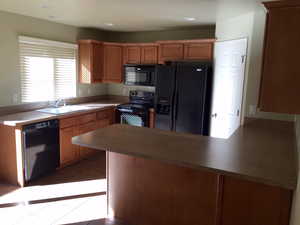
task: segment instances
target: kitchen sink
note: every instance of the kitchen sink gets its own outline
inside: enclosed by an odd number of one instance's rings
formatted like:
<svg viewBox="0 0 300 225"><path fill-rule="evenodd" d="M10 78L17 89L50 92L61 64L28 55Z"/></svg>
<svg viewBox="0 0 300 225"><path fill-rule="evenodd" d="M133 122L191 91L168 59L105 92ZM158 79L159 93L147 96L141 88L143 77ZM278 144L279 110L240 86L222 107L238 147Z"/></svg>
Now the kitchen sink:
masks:
<svg viewBox="0 0 300 225"><path fill-rule="evenodd" d="M69 106L65 106L54 108L56 107L45 108L37 110L36 111L45 113L54 114L56 115L68 113L78 111L87 110L91 108L87 106L71 105L67 105Z"/></svg>

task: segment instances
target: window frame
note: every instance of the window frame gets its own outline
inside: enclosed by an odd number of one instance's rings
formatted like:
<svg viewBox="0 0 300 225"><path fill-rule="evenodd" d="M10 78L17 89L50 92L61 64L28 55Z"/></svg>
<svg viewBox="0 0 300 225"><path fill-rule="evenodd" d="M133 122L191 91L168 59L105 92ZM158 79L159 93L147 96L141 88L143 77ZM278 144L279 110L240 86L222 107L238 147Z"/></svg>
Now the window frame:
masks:
<svg viewBox="0 0 300 225"><path fill-rule="evenodd" d="M73 49L75 52L75 96L73 97L66 97L63 99L73 98L78 96L78 50L79 48L77 44L70 43L66 42L56 41L46 39L36 38L25 36L18 36L19 56L19 63L20 61L19 68L21 65L21 56L20 45L21 43L45 46L63 48ZM22 90L21 91L21 95L20 99L21 103L29 103L42 102L40 101L23 101L22 96ZM62 98L57 98L55 97L56 93L54 93L54 98L52 99L44 100L47 101L51 101L60 99ZM20 79L21 83L20 84L21 90L22 88L22 80L21 82L22 76L22 72L20 67ZM53 80L55 83L55 78Z"/></svg>

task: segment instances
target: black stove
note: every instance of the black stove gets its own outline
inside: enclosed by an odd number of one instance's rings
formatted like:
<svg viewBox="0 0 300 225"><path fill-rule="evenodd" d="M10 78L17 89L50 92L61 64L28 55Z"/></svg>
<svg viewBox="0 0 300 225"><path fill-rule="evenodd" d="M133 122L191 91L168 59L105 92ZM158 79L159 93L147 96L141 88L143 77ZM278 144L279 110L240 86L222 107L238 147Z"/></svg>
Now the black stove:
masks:
<svg viewBox="0 0 300 225"><path fill-rule="evenodd" d="M117 106L117 110L119 114L120 123L122 124L126 124L136 126L143 126L148 127L149 125L149 109L154 107L154 93L152 92L140 91L130 91L129 96L130 102Z"/></svg>

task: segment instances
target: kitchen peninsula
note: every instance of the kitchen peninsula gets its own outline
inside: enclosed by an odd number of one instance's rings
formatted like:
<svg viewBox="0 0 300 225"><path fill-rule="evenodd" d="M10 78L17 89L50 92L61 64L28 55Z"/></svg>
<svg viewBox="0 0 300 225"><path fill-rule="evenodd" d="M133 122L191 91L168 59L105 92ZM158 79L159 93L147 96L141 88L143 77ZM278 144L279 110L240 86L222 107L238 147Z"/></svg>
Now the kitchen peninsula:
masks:
<svg viewBox="0 0 300 225"><path fill-rule="evenodd" d="M297 183L296 152L296 146L293 123L287 122L258 119L250 119L228 139L218 139L209 137L176 133L154 129L142 128L123 125L114 125L78 136L73 138L73 143L85 147L107 151L108 201L110 213L116 218L133 225L141 224L146 225L155 224L159 225L168 224L185 225L190 224L213 225L248 225L257 224L280 225L288 225L293 193Z"/></svg>

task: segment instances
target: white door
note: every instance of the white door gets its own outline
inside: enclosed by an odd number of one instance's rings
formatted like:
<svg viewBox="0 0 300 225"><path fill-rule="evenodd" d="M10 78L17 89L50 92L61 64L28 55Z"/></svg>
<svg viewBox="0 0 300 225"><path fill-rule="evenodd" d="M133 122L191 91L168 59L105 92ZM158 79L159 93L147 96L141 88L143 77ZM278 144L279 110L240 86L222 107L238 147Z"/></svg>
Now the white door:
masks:
<svg viewBox="0 0 300 225"><path fill-rule="evenodd" d="M247 39L237 39L239 40L234 40L218 42L215 43L214 66L214 76L213 91L212 108L210 132L210 137L227 138L240 126L242 101L243 95L243 88L247 48Z"/></svg>

